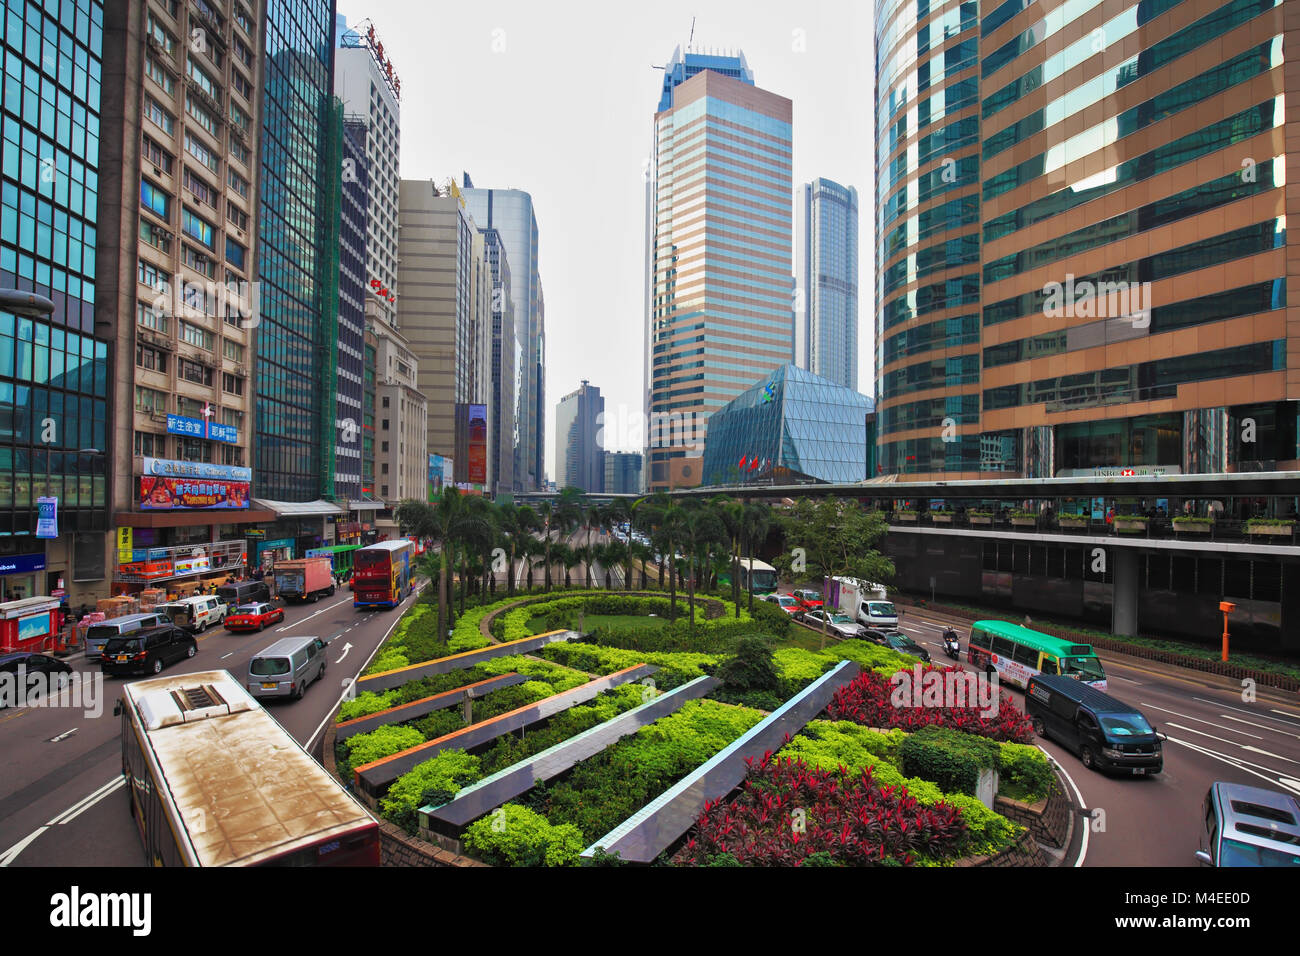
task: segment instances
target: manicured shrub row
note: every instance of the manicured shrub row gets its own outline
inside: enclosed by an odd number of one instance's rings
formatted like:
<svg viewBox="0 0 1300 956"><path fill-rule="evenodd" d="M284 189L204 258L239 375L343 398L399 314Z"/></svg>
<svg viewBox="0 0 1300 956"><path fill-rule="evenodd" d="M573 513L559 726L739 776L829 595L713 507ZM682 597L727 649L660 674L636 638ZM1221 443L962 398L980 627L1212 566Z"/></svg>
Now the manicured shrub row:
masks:
<svg viewBox="0 0 1300 956"><path fill-rule="evenodd" d="M654 692L639 685L624 685L605 692L592 701L566 710L552 718L540 729L525 731L522 737L512 734L499 737L488 750L477 756L470 756L459 750L446 751L418 765L400 778L390 789L387 799L380 801L380 811L385 818L415 834L418 822L416 810L421 806L445 803L462 788L547 749L645 702Z"/></svg>
<svg viewBox="0 0 1300 956"><path fill-rule="evenodd" d="M901 768L905 774L933 781L943 790L975 795L981 771L997 769L999 761L999 750L996 742L941 726L930 725L908 735L900 748Z"/></svg>
<svg viewBox="0 0 1300 956"><path fill-rule="evenodd" d="M523 801L553 824L571 824L577 827L588 846L731 743L763 718L758 712L705 699L689 701L679 710L587 760L550 784L538 784Z"/></svg>
<svg viewBox="0 0 1300 956"><path fill-rule="evenodd" d="M1000 747L999 770L999 795L1034 804L1048 795L1055 783L1055 777L1045 755L1036 746L1002 741Z"/></svg>
<svg viewBox="0 0 1300 956"><path fill-rule="evenodd" d="M853 774L840 770L817 769L797 759L775 758L769 753L760 761L750 761L740 795L732 801L707 801L679 861L691 865L709 864L719 854L728 854L741 865L797 866L813 854L826 854L838 865L910 865L918 859L943 860L961 856L972 840L959 809L942 801L928 807L902 789L878 783L868 768Z"/></svg>
<svg viewBox="0 0 1300 956"><path fill-rule="evenodd" d="M534 867L539 866L570 866L576 864L585 845L580 831L571 824L553 825L544 817L525 807L514 804L507 804L468 827L464 837L464 846L468 852L487 863L498 866Z"/></svg>
<svg viewBox="0 0 1300 956"><path fill-rule="evenodd" d="M834 720L850 720L867 726L897 728L912 731L931 725L942 726L993 739L1028 743L1033 737L1031 722L1015 706L1008 696L999 692L998 711L995 717L985 717L977 702L965 707L947 706L895 706L891 699L897 686L877 671L866 671L847 686L836 692L826 712ZM960 669L925 666L921 673L960 674Z"/></svg>
<svg viewBox="0 0 1300 956"><path fill-rule="evenodd" d="M379 652L363 673L370 674L391 670L486 646L489 642L478 631L478 622L493 605L469 610L458 620L450 640L444 640L438 633L436 605L420 601L407 610Z"/></svg>
<svg viewBox="0 0 1300 956"><path fill-rule="evenodd" d="M721 660L719 656L689 652L645 652L603 647L586 643L558 642L547 645L539 653L546 659L594 674L607 674L641 663L657 664L661 669L651 678L658 689L665 690L673 688L710 672Z"/></svg>
<svg viewBox="0 0 1300 956"><path fill-rule="evenodd" d="M779 676L778 695L787 700L842 660L849 660L860 665L865 670L876 670L883 674L891 674L901 669L910 668L916 660L889 648L858 639L849 639L829 646L823 651L795 648L779 648L774 653L774 660Z"/></svg>
<svg viewBox="0 0 1300 956"><path fill-rule="evenodd" d="M336 745L337 772L346 783L352 783L352 768L388 756L424 742L425 738L417 729L405 725L382 726L369 733L358 735Z"/></svg>

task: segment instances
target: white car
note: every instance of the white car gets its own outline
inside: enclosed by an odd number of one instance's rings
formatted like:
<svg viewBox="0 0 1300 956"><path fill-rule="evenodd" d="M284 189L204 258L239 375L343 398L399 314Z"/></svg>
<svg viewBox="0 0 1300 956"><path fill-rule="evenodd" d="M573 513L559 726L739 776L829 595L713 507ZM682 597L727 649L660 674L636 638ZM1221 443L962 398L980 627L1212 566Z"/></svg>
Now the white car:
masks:
<svg viewBox="0 0 1300 956"><path fill-rule="evenodd" d="M804 615L804 622L810 626L822 630L823 621L826 621L827 629L833 631L846 638L855 638L862 637L867 630L847 615L832 612L827 618L822 610L811 610Z"/></svg>

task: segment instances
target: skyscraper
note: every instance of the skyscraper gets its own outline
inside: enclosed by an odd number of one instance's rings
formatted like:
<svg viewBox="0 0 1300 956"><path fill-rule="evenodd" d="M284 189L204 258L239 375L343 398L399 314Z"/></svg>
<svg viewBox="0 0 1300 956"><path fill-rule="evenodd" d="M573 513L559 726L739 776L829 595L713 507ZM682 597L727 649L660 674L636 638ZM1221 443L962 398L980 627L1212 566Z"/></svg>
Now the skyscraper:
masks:
<svg viewBox="0 0 1300 956"><path fill-rule="evenodd" d="M788 364L794 357L791 260L792 216L792 105L789 99L757 88L743 54L723 55L678 50L666 66L663 91L654 120L655 137L648 207L654 218L647 237L651 281L646 349L647 486L652 490L699 484L704 426L708 416L752 384L753 368Z"/></svg>
<svg viewBox="0 0 1300 956"><path fill-rule="evenodd" d="M367 192L368 179L365 152L367 123L343 117L341 100L337 102L343 149L343 167L355 169L357 174L341 176L340 241L340 267L336 361L336 411L333 436L335 454L333 500L343 509L362 497L362 445L365 308L369 293L365 277L368 221Z"/></svg>
<svg viewBox="0 0 1300 956"><path fill-rule="evenodd" d="M474 188L467 173L463 193L476 223L482 229L496 229L509 259L515 310L515 338L523 355L517 371L518 447L516 458L515 483L522 490L540 490L544 472L543 459L545 428L545 357L544 302L538 266L539 232L531 194L517 189Z"/></svg>
<svg viewBox="0 0 1300 956"><path fill-rule="evenodd" d="M1300 242L1287 234L1287 141L1300 133L1284 112L1286 99L1300 94L1300 76L1283 59L1284 5L1281 1L1164 0L1117 6L1100 2L1000 3L981 9L975 2L918 8L916 0L879 0L876 15L878 242L877 386L880 471L944 477L1087 475L1118 466L1157 466L1169 473L1300 467L1300 300L1286 282L1300 270Z"/></svg>
<svg viewBox="0 0 1300 956"><path fill-rule="evenodd" d="M516 415L517 408L518 368L522 354L516 339L515 307L512 292L512 277L508 254L498 231L493 228L480 229L491 290L490 303L490 385L487 399L489 426L488 446L489 464L489 484L496 493L521 490L516 479L516 467L519 425Z"/></svg>
<svg viewBox="0 0 1300 956"><path fill-rule="evenodd" d="M319 508L313 513L276 507L276 502L310 502L330 492L325 449L332 443L335 412L332 385L335 370L324 362L335 334L338 267L337 205L341 172L341 154L331 121L334 12L332 0L285 0L270 5L265 22L265 79L262 98L261 186L258 224L261 319L257 329L255 481L259 498L267 500L282 518L283 527L267 530L281 537L296 537L301 550L324 529L317 516L338 513L335 507Z"/></svg>
<svg viewBox="0 0 1300 956"><path fill-rule="evenodd" d="M604 412L604 400L598 388L584 380L578 389L562 398L557 407L556 418L556 484L558 488L575 487L589 493L603 493L605 473L604 451L600 440L601 430L599 422Z"/></svg>
<svg viewBox="0 0 1300 956"><path fill-rule="evenodd" d="M854 187L846 187L823 177L799 187L795 210L795 277L796 365L856 392L858 379L858 193Z"/></svg>

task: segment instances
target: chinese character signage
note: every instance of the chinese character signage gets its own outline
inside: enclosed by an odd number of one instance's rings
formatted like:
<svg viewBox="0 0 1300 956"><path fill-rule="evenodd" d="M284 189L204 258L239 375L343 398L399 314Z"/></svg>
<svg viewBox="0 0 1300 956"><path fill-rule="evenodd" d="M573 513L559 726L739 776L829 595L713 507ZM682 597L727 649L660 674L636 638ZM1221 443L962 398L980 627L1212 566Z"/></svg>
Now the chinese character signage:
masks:
<svg viewBox="0 0 1300 956"><path fill-rule="evenodd" d="M468 473L469 483L482 484L487 482L487 412L486 405L473 404L469 406L468 453Z"/></svg>
<svg viewBox="0 0 1300 956"><path fill-rule="evenodd" d="M133 536L133 528L129 526L120 526L118 529L118 541L119 563L131 563L134 559Z"/></svg>
<svg viewBox="0 0 1300 956"><path fill-rule="evenodd" d="M57 517L58 497L37 497L38 515L36 534L37 538L58 538Z"/></svg>
<svg viewBox="0 0 1300 956"><path fill-rule="evenodd" d="M208 422L173 414L167 414L167 432L184 436L202 438L234 444L238 444L238 436L237 429L233 426L212 422Z"/></svg>
<svg viewBox="0 0 1300 956"><path fill-rule="evenodd" d="M140 506L142 510L168 510L249 509L251 494L251 469L244 467L144 458L144 474L140 481Z"/></svg>

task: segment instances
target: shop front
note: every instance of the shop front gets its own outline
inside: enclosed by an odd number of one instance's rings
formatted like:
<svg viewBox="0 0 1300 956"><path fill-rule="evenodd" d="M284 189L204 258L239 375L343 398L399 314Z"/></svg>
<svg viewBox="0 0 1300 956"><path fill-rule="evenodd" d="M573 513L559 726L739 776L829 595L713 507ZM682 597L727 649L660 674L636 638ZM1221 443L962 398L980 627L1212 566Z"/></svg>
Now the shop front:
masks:
<svg viewBox="0 0 1300 956"><path fill-rule="evenodd" d="M47 593L45 572L47 565L46 556L44 552L0 555L0 599L10 601L34 597Z"/></svg>

